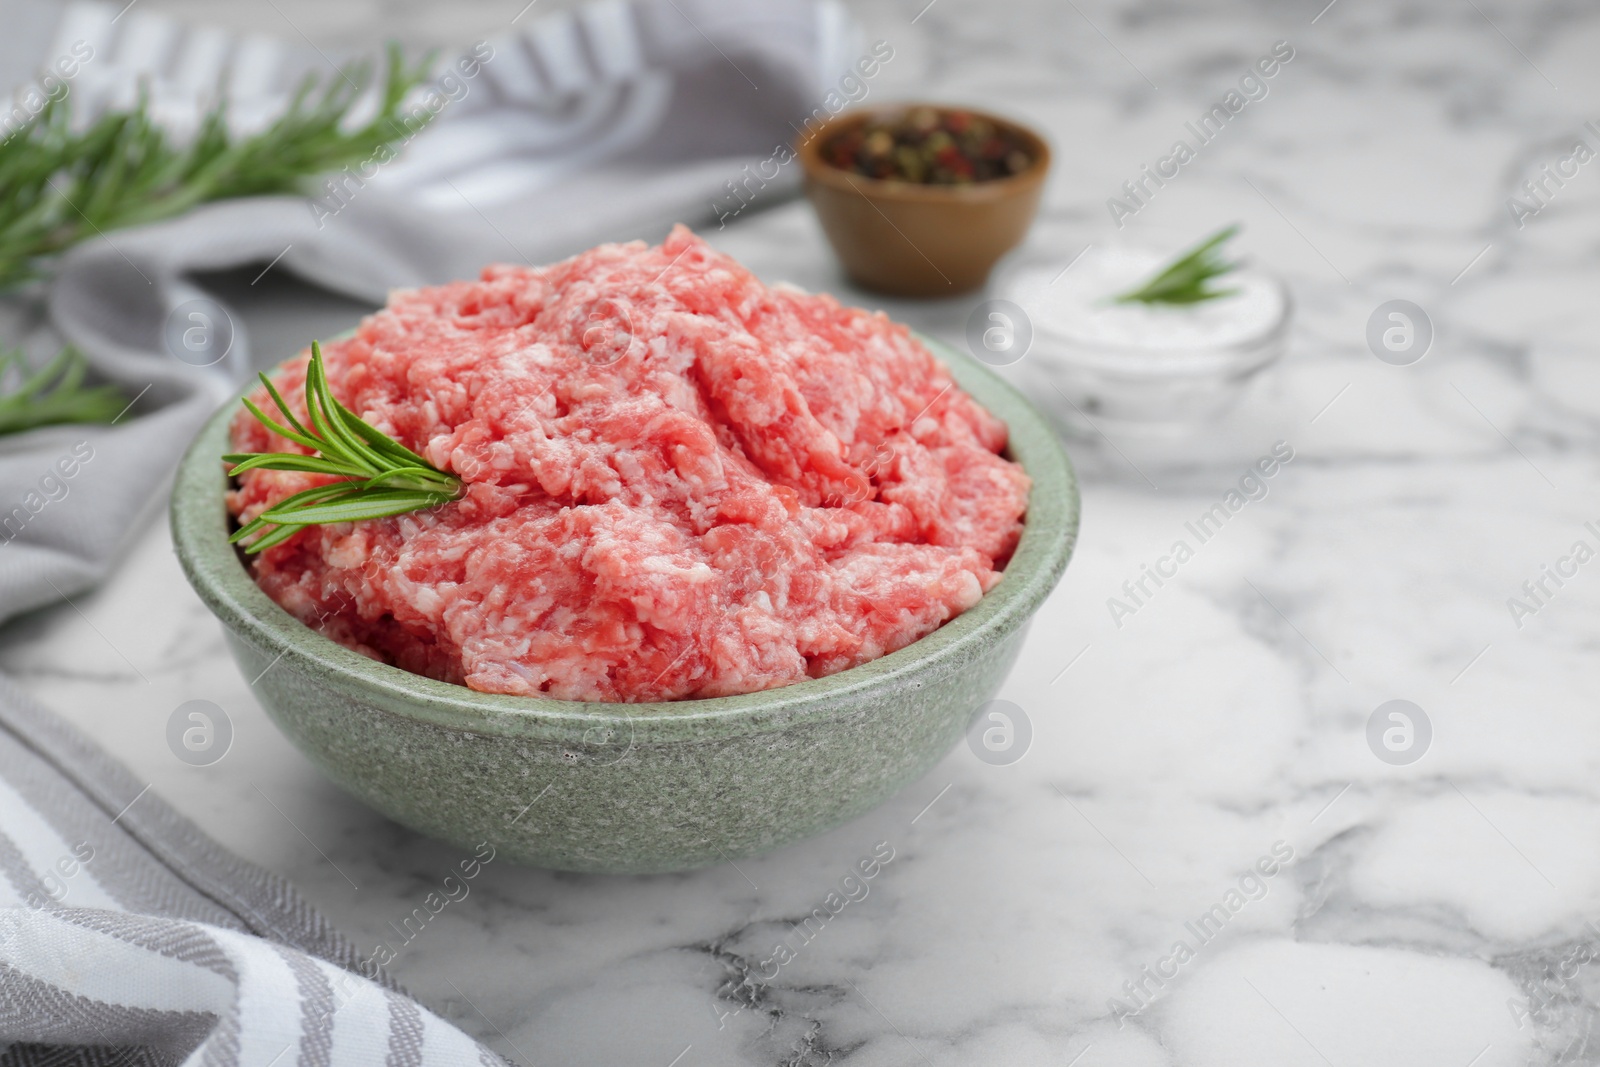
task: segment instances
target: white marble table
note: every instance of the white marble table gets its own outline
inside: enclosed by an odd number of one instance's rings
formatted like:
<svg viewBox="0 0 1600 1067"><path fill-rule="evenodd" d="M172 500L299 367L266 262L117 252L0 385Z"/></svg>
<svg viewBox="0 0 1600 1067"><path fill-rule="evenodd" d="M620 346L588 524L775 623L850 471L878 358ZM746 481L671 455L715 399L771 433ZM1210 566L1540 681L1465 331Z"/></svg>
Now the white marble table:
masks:
<svg viewBox="0 0 1600 1067"><path fill-rule="evenodd" d="M394 973L427 1003L521 1064L1212 1065L1455 1067L1592 1062L1600 966L1585 961L1600 912L1600 728L1595 716L1600 562L1587 562L1518 621L1507 604L1600 525L1600 354L1592 339L1600 274L1600 163L1582 168L1519 230L1505 202L1520 182L1567 155L1600 97L1600 13L1526 3L1377 4L1361 0L1266 5L998 5L922 0L860 9L899 52L885 89L1002 107L1046 128L1059 153L1036 243L1067 256L1114 233L1104 203L1279 39L1291 41L1296 58L1131 224L1195 232L1242 218L1249 251L1289 277L1300 307L1290 356L1226 422L1189 441L1086 436L1071 446L1085 478L1082 542L1002 695L1027 711L1035 737L1020 763L987 766L964 747L873 814L775 855L688 874L642 878L580 877L490 865L471 890L398 950ZM384 938L435 887L455 853L392 825L329 785L272 727L226 656L218 627L183 584L162 522L153 520L102 591L0 630L0 666L93 735L221 841L291 879L363 947ZM1119 629L1105 604L1279 439L1295 459ZM744 218L714 238L766 276L846 293L802 203ZM895 860L769 984L739 986L775 941L880 841ZM282 283L244 304L258 347L286 349L360 311ZM1439 329L1432 353L1410 368L1380 364L1362 339L1372 309L1396 296L1419 302ZM162 735L170 711L189 698L216 701L235 724L233 751L206 769L175 760ZM1432 722L1432 744L1409 766L1384 763L1367 744L1368 716L1389 699L1413 700ZM889 308L924 329L957 340L971 301Z"/></svg>

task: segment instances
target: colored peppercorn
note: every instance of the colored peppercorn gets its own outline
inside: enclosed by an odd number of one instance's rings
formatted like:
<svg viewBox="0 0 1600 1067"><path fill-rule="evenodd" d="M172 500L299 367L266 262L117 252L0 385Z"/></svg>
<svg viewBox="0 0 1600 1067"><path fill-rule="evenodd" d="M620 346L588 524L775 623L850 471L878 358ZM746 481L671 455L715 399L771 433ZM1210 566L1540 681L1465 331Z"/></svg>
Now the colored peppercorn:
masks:
<svg viewBox="0 0 1600 1067"><path fill-rule="evenodd" d="M922 106L894 114L873 117L834 136L822 147L822 156L830 165L871 178L941 185L958 185L1004 178L1025 170L1033 161L1026 143L1012 131L964 110L945 110Z"/></svg>

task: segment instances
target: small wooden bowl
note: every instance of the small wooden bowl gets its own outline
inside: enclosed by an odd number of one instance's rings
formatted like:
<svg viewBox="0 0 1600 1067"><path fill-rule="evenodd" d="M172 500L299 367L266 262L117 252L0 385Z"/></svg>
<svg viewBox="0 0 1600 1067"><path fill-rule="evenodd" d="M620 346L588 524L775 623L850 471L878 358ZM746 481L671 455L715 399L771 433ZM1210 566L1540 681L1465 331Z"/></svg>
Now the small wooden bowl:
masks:
<svg viewBox="0 0 1600 1067"><path fill-rule="evenodd" d="M964 185L946 186L870 178L837 168L824 160L820 149L841 132L877 116L896 114L921 105L948 112L953 107L904 102L844 111L812 128L796 142L796 153L804 169L806 191L827 236L850 278L861 287L896 296L923 297L956 296L982 287L996 261L1021 241L1036 212L1051 159L1048 145L1037 133L1013 121L969 108L958 109L992 123L1020 139L1033 162L1017 175Z"/></svg>

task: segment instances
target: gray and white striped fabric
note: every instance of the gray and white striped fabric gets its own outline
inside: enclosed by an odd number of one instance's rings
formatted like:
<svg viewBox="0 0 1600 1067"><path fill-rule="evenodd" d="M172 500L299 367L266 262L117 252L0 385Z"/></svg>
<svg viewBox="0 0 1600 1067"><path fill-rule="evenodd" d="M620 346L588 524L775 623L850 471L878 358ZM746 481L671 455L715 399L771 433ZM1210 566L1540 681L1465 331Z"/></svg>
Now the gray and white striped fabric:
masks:
<svg viewBox="0 0 1600 1067"><path fill-rule="evenodd" d="M503 1063L498 1057L413 1002L380 971L362 975L357 952L283 880L228 853L138 782L128 771L5 680L0 678L0 1065L125 1063L316 1067L370 1064L388 1067Z"/></svg>
<svg viewBox="0 0 1600 1067"><path fill-rule="evenodd" d="M351 295L380 301L388 289L475 275L487 261L548 261L604 240L659 236L675 221L707 222L730 182L786 144L861 50L836 0L608 0L520 25L441 69L433 92L449 101L394 163L340 179L337 199L263 198L211 204L180 219L111 235L68 254L48 290L0 297L0 338L42 358L68 339L136 401L114 426L49 428L0 438L0 621L82 591L102 578L131 533L158 508L162 481L205 416L238 388L254 362L242 330L216 366L194 367L164 346L168 317L200 294L189 274L268 261ZM355 952L281 880L224 852L91 743L0 677L0 1067L24 1064L419 1065L499 1062L493 1055L407 998L382 975L361 975ZM0 86L18 86L16 106L47 85L40 71L72 69L69 90L80 115L128 104L142 78L159 119L181 135L221 81L240 127L266 123L304 72L326 69L326 58L300 44L182 25L129 4L0 0ZM793 168L761 183L758 195L772 202L797 186Z"/></svg>

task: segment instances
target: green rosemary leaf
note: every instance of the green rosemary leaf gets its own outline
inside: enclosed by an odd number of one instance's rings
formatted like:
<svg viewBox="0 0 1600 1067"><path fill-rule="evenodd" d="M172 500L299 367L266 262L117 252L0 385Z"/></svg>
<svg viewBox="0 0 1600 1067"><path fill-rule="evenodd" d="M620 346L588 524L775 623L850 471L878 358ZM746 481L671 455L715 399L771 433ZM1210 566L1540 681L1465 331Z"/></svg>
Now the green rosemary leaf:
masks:
<svg viewBox="0 0 1600 1067"><path fill-rule="evenodd" d="M304 490L283 499L240 528L229 538L232 543L248 542L244 551L252 554L285 541L304 525L366 521L443 505L459 498L465 487L459 478L433 467L415 453L359 418L334 397L328 384L320 343L313 342L305 377L305 406L310 426L300 421L264 375L267 390L293 429L272 419L246 397L243 405L268 429L313 451L311 456L295 453L229 453L222 457L233 475L264 469L326 474L342 480Z"/></svg>
<svg viewBox="0 0 1600 1067"><path fill-rule="evenodd" d="M267 530L250 543L246 550L250 553L257 553L288 540L301 531L301 527L290 525L280 525ZM230 541L236 541L240 538L236 536Z"/></svg>
<svg viewBox="0 0 1600 1067"><path fill-rule="evenodd" d="M1235 294L1238 289L1214 289L1206 286L1210 280L1238 269L1239 263L1221 259L1221 246L1238 233L1240 226L1233 223L1182 254L1139 286L1112 298L1115 303L1131 303L1188 305Z"/></svg>
<svg viewBox="0 0 1600 1067"><path fill-rule="evenodd" d="M250 470L262 469L319 473L344 478L362 478L366 473L352 468L348 464L319 457L284 453L238 453L223 456L223 461L233 465L229 473L235 476Z"/></svg>
<svg viewBox="0 0 1600 1067"><path fill-rule="evenodd" d="M87 361L76 357L75 350L63 349L21 387L24 392L33 394L47 382L54 378L56 389L68 394L74 392L81 384L87 372Z"/></svg>
<svg viewBox="0 0 1600 1067"><path fill-rule="evenodd" d="M433 468L424 466L412 466L387 471L368 480L365 484L370 488L402 489L430 493L450 493L450 487L440 481L440 476Z"/></svg>
<svg viewBox="0 0 1600 1067"><path fill-rule="evenodd" d="M14 433L50 425L74 423L110 423L126 408L128 401L119 388L110 385L84 386L88 365L82 354L69 345L39 369L30 371L21 349L0 349L0 434ZM19 379L15 385L7 388L7 379Z"/></svg>
<svg viewBox="0 0 1600 1067"><path fill-rule="evenodd" d="M387 489L363 489L332 500L292 508L276 507L262 514L271 522L284 525L305 525L363 521L394 516L449 502L454 498L446 494Z"/></svg>
<svg viewBox="0 0 1600 1067"><path fill-rule="evenodd" d="M306 406L313 435L319 439L323 452L336 449L339 453L364 466L367 457L360 451L352 449L348 440L342 433L343 425L331 416L328 409L327 386L320 372L322 368L322 355L319 343L313 342L311 360L307 367L305 379Z"/></svg>
<svg viewBox="0 0 1600 1067"><path fill-rule="evenodd" d="M258 377L279 410L283 414L290 426L302 436L309 437L309 433L283 398L270 378L264 373L259 373Z"/></svg>
<svg viewBox="0 0 1600 1067"><path fill-rule="evenodd" d="M345 481L314 487L294 494L279 502L274 508L280 509L305 506L328 499L348 495L358 487L359 483ZM252 535L275 525L264 513L242 527L230 538L230 542L238 542Z"/></svg>
<svg viewBox="0 0 1600 1067"><path fill-rule="evenodd" d="M243 397L242 402L255 418L274 433L303 446L314 449L319 447L319 440L303 429L298 432L285 427L268 416L248 397ZM285 406L284 410L298 428L299 424ZM273 389L274 397L282 406L282 401ZM261 375L262 380L266 381L266 375Z"/></svg>

